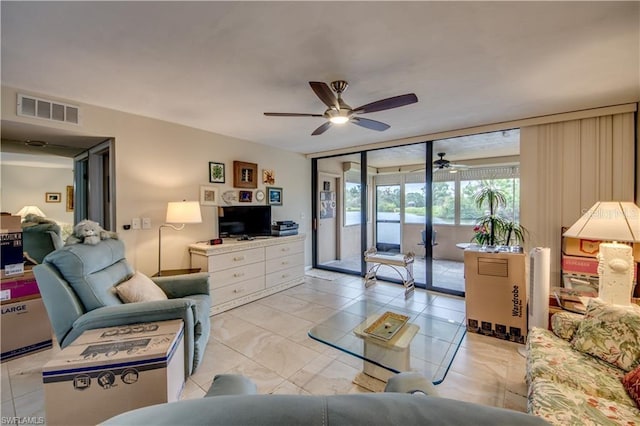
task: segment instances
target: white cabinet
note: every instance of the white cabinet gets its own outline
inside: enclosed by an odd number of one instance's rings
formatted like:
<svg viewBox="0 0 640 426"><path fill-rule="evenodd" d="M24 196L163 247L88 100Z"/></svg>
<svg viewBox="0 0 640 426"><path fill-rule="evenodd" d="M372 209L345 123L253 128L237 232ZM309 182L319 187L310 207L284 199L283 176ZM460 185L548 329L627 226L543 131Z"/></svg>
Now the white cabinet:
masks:
<svg viewBox="0 0 640 426"><path fill-rule="evenodd" d="M192 267L210 272L210 288L212 299L211 315L216 314L267 296L302 283L304 279L304 245L305 235L266 238L249 241L238 241L234 239L225 239L222 245L194 244L189 246Z"/></svg>

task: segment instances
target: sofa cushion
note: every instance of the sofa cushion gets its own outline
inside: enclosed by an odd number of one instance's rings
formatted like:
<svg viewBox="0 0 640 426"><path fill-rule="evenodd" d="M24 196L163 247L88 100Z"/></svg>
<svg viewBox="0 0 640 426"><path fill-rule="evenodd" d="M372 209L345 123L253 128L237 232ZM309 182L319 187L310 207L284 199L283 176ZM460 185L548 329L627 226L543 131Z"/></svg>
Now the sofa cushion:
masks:
<svg viewBox="0 0 640 426"><path fill-rule="evenodd" d="M583 315L565 311L554 313L551 319L551 329L557 336L563 338L564 340L571 341L584 317Z"/></svg>
<svg viewBox="0 0 640 426"><path fill-rule="evenodd" d="M578 328L572 341L573 347L577 350L594 356L619 367L625 371L629 371L640 363L640 307L635 305L626 306L609 304L599 299L590 299L585 316Z"/></svg>
<svg viewBox="0 0 640 426"><path fill-rule="evenodd" d="M113 290L114 286L130 277L134 272L125 259L125 250L124 245L120 240L106 239L95 245L79 244L68 245L47 255L43 262L53 265L71 286L87 311L106 306L117 305L122 303Z"/></svg>
<svg viewBox="0 0 640 426"><path fill-rule="evenodd" d="M528 402L528 413L542 418L555 425L627 425L640 424L640 410L634 406L612 401L605 398L590 396L575 388L549 380L537 378L529 385Z"/></svg>
<svg viewBox="0 0 640 426"><path fill-rule="evenodd" d="M622 382L624 387L630 396L635 402L640 409L640 367L637 368L629 372L623 377Z"/></svg>
<svg viewBox="0 0 640 426"><path fill-rule="evenodd" d="M126 303L147 302L147 301L168 300L167 296L149 277L137 271L132 277L125 281L119 284L115 288L116 292L122 301Z"/></svg>
<svg viewBox="0 0 640 426"><path fill-rule="evenodd" d="M528 384L539 378L563 383L590 396L607 398L613 401L632 406L633 402L621 384L620 380L624 374L622 370L604 361L573 349L570 342L558 338L550 331L540 328L533 328L528 335L528 351L526 371Z"/></svg>

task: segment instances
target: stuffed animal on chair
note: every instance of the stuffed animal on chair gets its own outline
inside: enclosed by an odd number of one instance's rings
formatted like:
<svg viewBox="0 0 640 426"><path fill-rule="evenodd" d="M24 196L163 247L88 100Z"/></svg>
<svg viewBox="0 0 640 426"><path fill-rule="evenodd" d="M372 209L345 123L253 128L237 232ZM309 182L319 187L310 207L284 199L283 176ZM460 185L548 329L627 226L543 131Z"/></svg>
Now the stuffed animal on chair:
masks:
<svg viewBox="0 0 640 426"><path fill-rule="evenodd" d="M118 237L116 233L107 231L102 228L99 223L88 220L84 220L75 225L73 234L68 237L64 245L76 244L80 243L92 245L98 244L102 240L111 238L116 240Z"/></svg>

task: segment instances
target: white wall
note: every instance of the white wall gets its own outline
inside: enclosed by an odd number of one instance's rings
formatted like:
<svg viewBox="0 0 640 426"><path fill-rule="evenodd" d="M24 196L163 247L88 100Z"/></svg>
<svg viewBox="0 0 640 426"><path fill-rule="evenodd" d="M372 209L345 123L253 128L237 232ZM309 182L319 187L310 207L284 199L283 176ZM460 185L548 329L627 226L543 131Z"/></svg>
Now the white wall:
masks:
<svg viewBox="0 0 640 426"><path fill-rule="evenodd" d="M213 185L208 182L209 161L226 163L226 183L217 185L221 191L232 189L234 160L257 163L260 176L264 168L273 169L277 178L274 186L283 187L283 206L273 206L273 220L290 219L300 223L300 231L307 234L305 264L311 265L310 208L310 161L301 155L242 140L166 122L66 100L81 107L83 125L79 128L65 124L51 123L51 127L68 130L69 128L85 135L111 137L115 139L115 158L116 180L115 187L117 232L127 246L127 258L135 268L149 275L157 272L158 242L158 228L165 220L167 201L199 200L200 185ZM202 206L203 224L188 225L181 231L164 228L162 244L163 252L162 269L189 268L188 244L217 237L216 207ZM15 114L16 89L2 87L2 119L43 125L42 120L19 117ZM129 224L133 217L149 217L152 223L151 230L124 230L122 225ZM36 96L51 97L50 95L25 92ZM260 183L258 187L264 189L265 185Z"/></svg>
<svg viewBox="0 0 640 426"><path fill-rule="evenodd" d="M66 187L73 184L73 172L71 168L34 167L2 164L1 171L1 210L14 214L26 205L36 205L49 218L60 222L73 223L73 212L66 212ZM61 193L60 203L46 203L45 198L45 192L52 192Z"/></svg>

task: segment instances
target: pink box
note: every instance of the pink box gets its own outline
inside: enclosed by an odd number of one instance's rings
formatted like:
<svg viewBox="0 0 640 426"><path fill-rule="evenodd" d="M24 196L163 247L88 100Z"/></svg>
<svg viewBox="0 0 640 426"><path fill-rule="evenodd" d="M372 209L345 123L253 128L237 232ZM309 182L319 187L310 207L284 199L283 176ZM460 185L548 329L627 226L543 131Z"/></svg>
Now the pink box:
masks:
<svg viewBox="0 0 640 426"><path fill-rule="evenodd" d="M562 272L570 274L581 274L598 276L598 262L597 258L573 256L562 255ZM638 263L635 263L633 268L634 276L634 282L636 281L638 268Z"/></svg>
<svg viewBox="0 0 640 426"><path fill-rule="evenodd" d="M586 257L570 256L562 255L562 271L565 273L574 273L594 275L598 275L598 260L595 258Z"/></svg>
<svg viewBox="0 0 640 426"><path fill-rule="evenodd" d="M40 293L36 280L31 270L27 270L24 274L18 277L9 277L1 279L0 288L0 300L12 302L18 300L16 299L30 298L35 295L39 295Z"/></svg>

